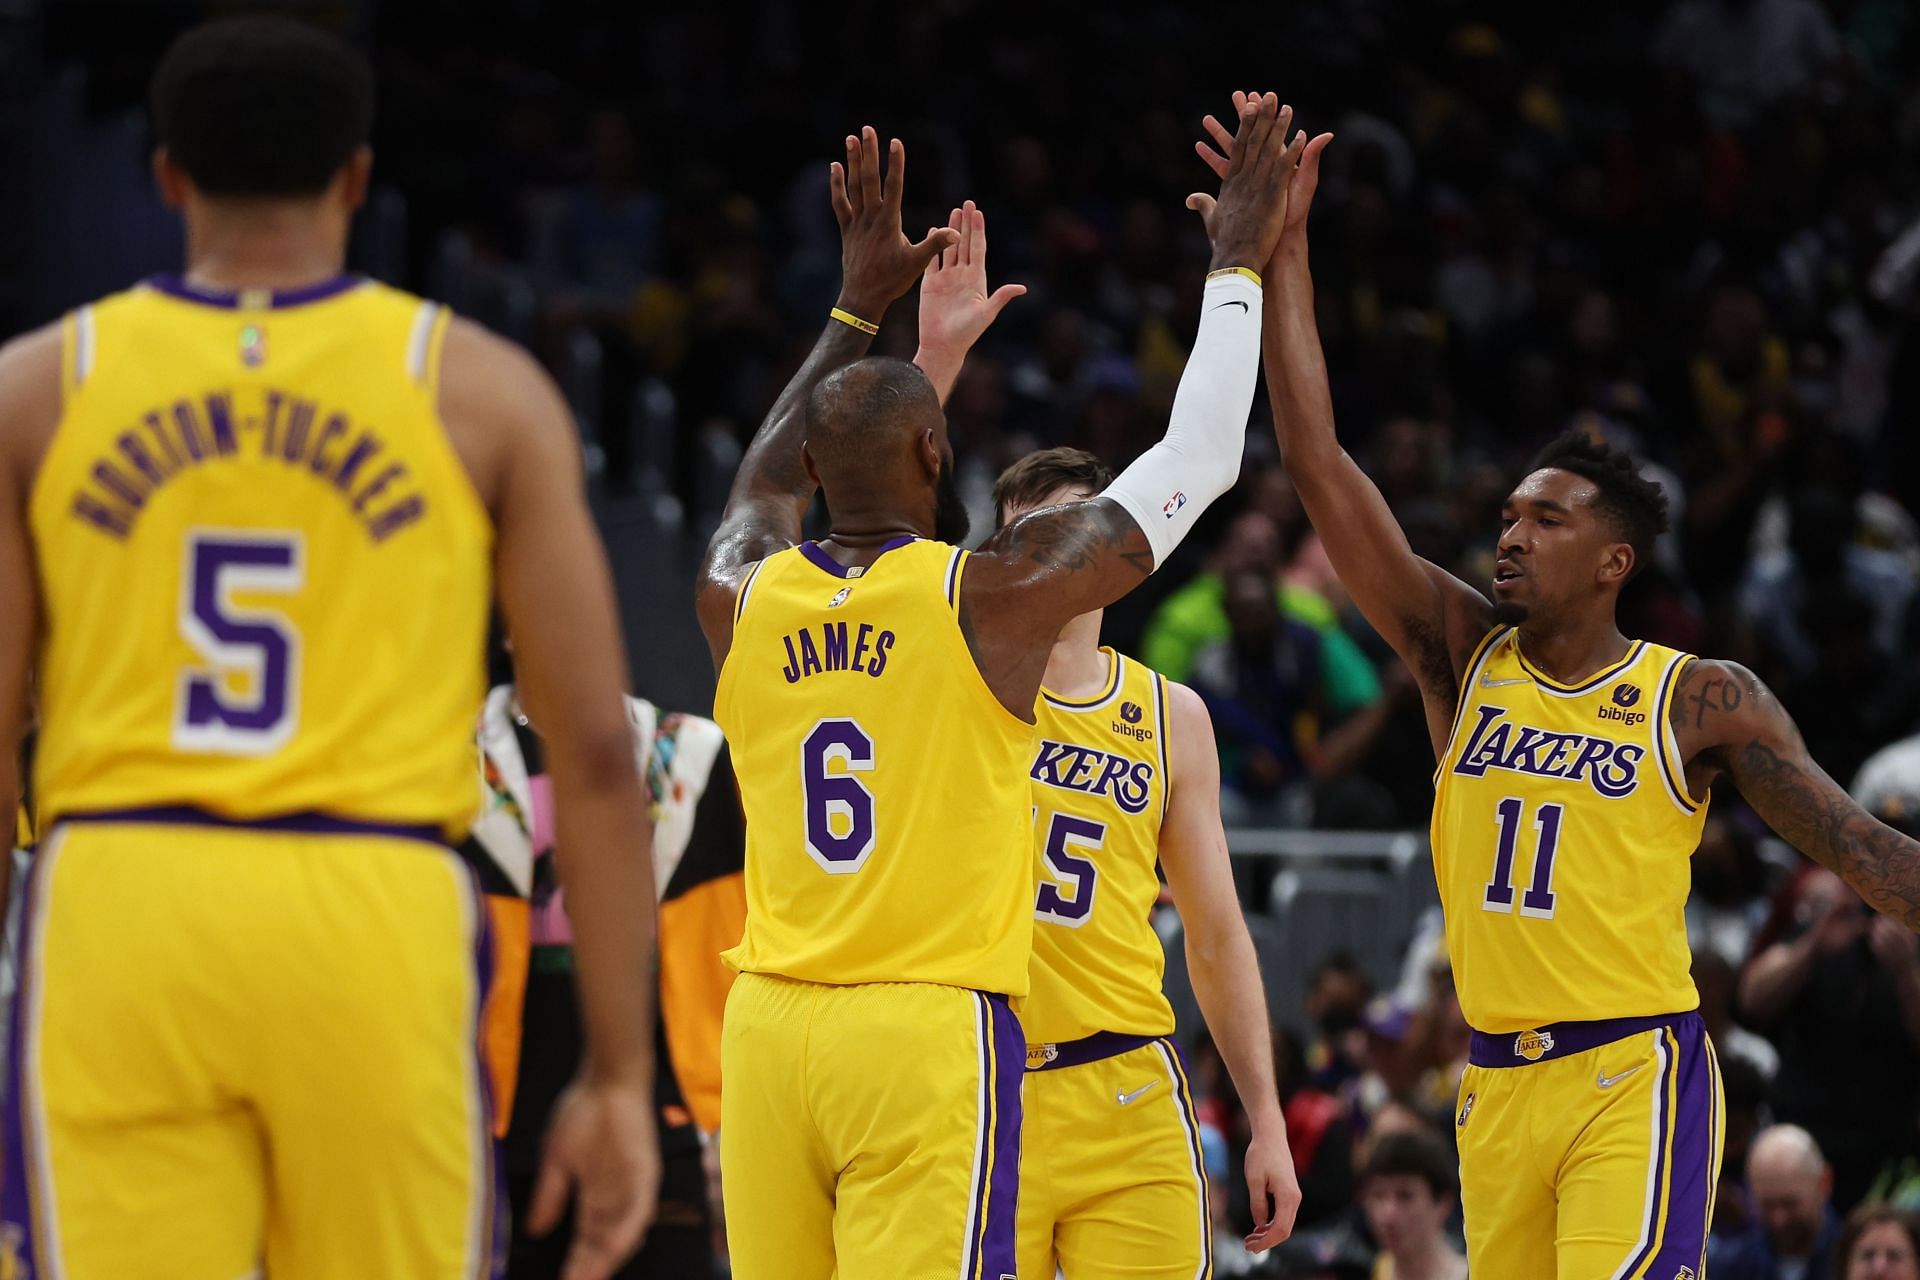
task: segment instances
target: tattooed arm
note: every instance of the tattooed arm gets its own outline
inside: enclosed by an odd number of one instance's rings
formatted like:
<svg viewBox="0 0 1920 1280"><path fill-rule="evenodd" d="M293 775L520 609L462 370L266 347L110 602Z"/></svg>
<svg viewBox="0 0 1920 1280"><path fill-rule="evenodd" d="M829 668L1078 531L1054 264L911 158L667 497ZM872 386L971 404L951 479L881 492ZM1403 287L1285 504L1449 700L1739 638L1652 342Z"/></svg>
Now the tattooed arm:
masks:
<svg viewBox="0 0 1920 1280"><path fill-rule="evenodd" d="M831 372L866 355L873 335L838 319L829 319L815 348L773 405L742 460L719 526L710 543L696 586L696 607L717 670L731 643L734 599L747 569L762 559L797 542L815 487L802 456L806 405L813 388ZM891 162L883 184L877 134L867 126L859 138L845 138L845 161L830 165L830 197L842 234L843 284L836 308L877 326L888 306L911 288L926 265L959 238L957 230L933 229L919 244L910 243L900 229L905 147L897 139L891 142Z"/></svg>
<svg viewBox="0 0 1920 1280"><path fill-rule="evenodd" d="M1688 788L1697 796L1720 773L1732 780L1749 804L1780 837L1845 880L1874 909L1920 931L1920 843L1874 819L1810 757L1797 727L1767 687L1747 669L1735 663L1700 659L1689 664L1680 675L1669 715L1687 770Z"/></svg>

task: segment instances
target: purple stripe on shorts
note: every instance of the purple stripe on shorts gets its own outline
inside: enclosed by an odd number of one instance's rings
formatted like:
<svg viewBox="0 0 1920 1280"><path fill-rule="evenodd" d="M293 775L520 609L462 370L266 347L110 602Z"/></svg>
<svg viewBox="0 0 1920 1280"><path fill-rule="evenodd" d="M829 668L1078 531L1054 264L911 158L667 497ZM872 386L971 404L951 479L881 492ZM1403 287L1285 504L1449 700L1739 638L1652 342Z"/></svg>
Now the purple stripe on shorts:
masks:
<svg viewBox="0 0 1920 1280"><path fill-rule="evenodd" d="M1211 1218L1205 1155L1200 1136L1198 1114L1188 1082L1187 1064L1184 1053L1172 1036L1160 1038L1175 1064L1173 1083L1183 1125L1186 1131L1197 1180L1199 1199L1198 1213L1203 1265L1199 1274L1212 1276ZM1257 1217L1262 1210L1256 1205L1254 1211Z"/></svg>
<svg viewBox="0 0 1920 1280"><path fill-rule="evenodd" d="M16 987L9 1016L4 1109L4 1167L0 1169L0 1260L18 1263L20 1276L37 1276L30 1179L33 1162L28 1159L27 1148L30 1133L29 1102L23 1091L26 1023L25 1009L37 976L28 965L37 939L36 914L44 890L40 868L47 855L45 851L30 859L20 892L20 916L13 959ZM49 849L52 842L45 842L41 850Z"/></svg>
<svg viewBox="0 0 1920 1280"><path fill-rule="evenodd" d="M1704 1023L1698 1015L1689 1015L1671 1026L1673 1061L1671 1069L1677 1076L1676 1105L1668 1123L1671 1174L1664 1225L1658 1232L1659 1248L1652 1256L1648 1274L1662 1278L1676 1273L1683 1267L1699 1269L1704 1255L1713 1187L1712 1168L1716 1158L1715 1089Z"/></svg>
<svg viewBox="0 0 1920 1280"><path fill-rule="evenodd" d="M990 993L985 998L990 1017L993 1049L991 1175L981 1216L980 1247L982 1280L999 1280L1016 1274L1016 1220L1022 1121L1021 1095L1025 1050L1024 1033L1005 996Z"/></svg>
<svg viewBox="0 0 1920 1280"><path fill-rule="evenodd" d="M1652 1186L1643 1226L1643 1241L1627 1264L1614 1274L1623 1276L1636 1275L1658 1247L1664 1228L1661 1206L1666 1179L1667 1153L1672 1143L1673 1119L1669 1102L1671 1083L1678 1068L1678 1056L1664 1029L1656 1032L1662 1053L1667 1060L1656 1081L1656 1119L1653 1135L1654 1149L1650 1158Z"/></svg>
<svg viewBox="0 0 1920 1280"><path fill-rule="evenodd" d="M140 807L62 814L59 821L132 824L195 825L320 835L366 835L415 840L446 847L446 835L437 827L427 824L390 823L346 818L315 812L303 812L248 819L238 819L221 816L190 805Z"/></svg>
<svg viewBox="0 0 1920 1280"><path fill-rule="evenodd" d="M484 1187L474 1189L486 1197L478 1243L482 1252L475 1274L488 1280L504 1280L509 1250L509 1217L504 1175L493 1130L495 1112L490 1065L484 1052L486 1005L495 971L495 944L485 896L471 867L463 863L461 868L476 916L474 957L476 986L475 1022L471 1047L478 1081L481 1113L478 1119L485 1160Z"/></svg>
<svg viewBox="0 0 1920 1280"><path fill-rule="evenodd" d="M985 993L975 992L977 1067L982 1076L979 1098L975 1149L978 1166L975 1170L969 1219L972 1233L966 1242L963 1275L968 1280L974 1280L981 1272L981 1243L985 1230L993 1156L993 1113L998 1094L994 1087L995 1065L992 1059L993 1033L990 1003Z"/></svg>

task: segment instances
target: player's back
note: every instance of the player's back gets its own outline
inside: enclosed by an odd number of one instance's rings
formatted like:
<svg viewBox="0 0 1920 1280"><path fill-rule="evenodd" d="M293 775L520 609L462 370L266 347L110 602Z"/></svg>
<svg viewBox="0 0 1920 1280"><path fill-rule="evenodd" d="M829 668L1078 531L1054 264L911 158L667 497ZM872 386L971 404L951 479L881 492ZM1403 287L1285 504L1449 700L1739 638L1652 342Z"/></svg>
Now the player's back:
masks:
<svg viewBox="0 0 1920 1280"><path fill-rule="evenodd" d="M1574 687L1555 682L1526 662L1513 630L1496 630L1485 639L1466 672L1454 734L1440 763L1432 826L1433 851L1462 1011L1475 1029L1492 1034L1518 1033L1561 1021L1589 1021L1687 1012L1697 1006L1683 913L1706 806L1690 798L1668 715L1672 685L1689 655L1637 640L1623 659Z"/></svg>
<svg viewBox="0 0 1920 1280"><path fill-rule="evenodd" d="M901 538L864 570L842 568L814 543L772 555L753 570L740 589L733 638L716 693L715 717L729 736L747 820L747 922L743 941L728 957L739 969L820 983L928 982L1018 995L1026 990L1033 894L1027 773L1035 730L1003 708L980 675L960 629L956 604L968 554L942 543Z"/></svg>
<svg viewBox="0 0 1920 1280"><path fill-rule="evenodd" d="M63 415L37 475L28 510L47 620L39 683L43 727L35 777L42 828L65 814L185 806L236 820L310 813L361 821L462 827L473 806L469 734L484 688L481 660L490 590L491 522L446 435L437 410L439 351L449 318L443 308L356 277L304 290L216 295L157 280L76 311L63 324Z"/></svg>

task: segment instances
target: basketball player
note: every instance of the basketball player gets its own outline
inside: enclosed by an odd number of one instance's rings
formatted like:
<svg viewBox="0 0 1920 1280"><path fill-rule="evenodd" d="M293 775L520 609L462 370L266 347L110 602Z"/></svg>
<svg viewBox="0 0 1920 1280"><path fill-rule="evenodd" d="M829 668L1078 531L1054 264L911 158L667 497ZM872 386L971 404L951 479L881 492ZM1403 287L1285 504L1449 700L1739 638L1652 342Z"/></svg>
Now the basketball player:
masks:
<svg viewBox="0 0 1920 1280"><path fill-rule="evenodd" d="M1176 1020L1162 989L1164 952L1150 919L1163 867L1182 919L1193 987L1253 1126L1245 1165L1250 1203L1259 1222L1246 1247L1261 1252L1287 1238L1301 1197L1275 1085L1269 1021L1258 963L1239 905L1219 810L1219 763L1210 717L1197 693L1100 644L1101 610L1070 620L1051 649L1035 711L1040 738L1030 771L1038 884L1029 994L1016 1007L1027 1041L1019 1215L1019 1275L1185 1279L1208 1275L1212 1235L1198 1123L1184 1063L1171 1037ZM1057 447L1022 458L998 477L993 498L1002 525L1033 510L1092 497L1111 483L1111 471L1089 452Z"/></svg>
<svg viewBox="0 0 1920 1280"><path fill-rule="evenodd" d="M487 1098L475 1046L486 952L470 870L448 848L473 811L472 728L483 690L482 641L495 584L549 743L591 1050L550 1131L536 1222L551 1223L578 1187L573 1277L602 1277L632 1250L651 1212L658 1176L646 983L651 913L646 812L621 705L622 651L607 571L583 500L574 432L558 393L524 353L430 304L342 272L350 218L368 188L371 73L338 41L286 20L238 19L192 30L155 73L156 181L186 222L187 270L100 300L0 351L0 796L12 803L29 676L36 681L41 723L35 774L39 842L24 889L23 965L7 1112L0 1274L57 1277L462 1277L492 1274L499 1248Z"/></svg>
<svg viewBox="0 0 1920 1280"><path fill-rule="evenodd" d="M1165 557L1237 474L1257 355L1254 264L1272 253L1292 158L1278 145L1277 100L1250 102L1239 123L1240 160L1226 178L1199 331L1165 438L1096 499L1028 515L969 556L944 415L926 375L905 361L860 358L884 311L957 234L940 227L916 246L900 233L903 149L896 141L883 187L876 134L849 139L829 185L843 235L843 294L817 346L776 404L744 460L699 581L698 608L720 674L714 710L732 746L747 819L747 920L723 1031L721 1159L732 1262L738 1280L1012 1275L1022 1035L1005 1001L1026 991L1032 915L1029 791L1034 702L1052 641L1068 619L1121 597ZM828 538L801 543L801 523L817 483L833 517Z"/></svg>
<svg viewBox="0 0 1920 1280"><path fill-rule="evenodd" d="M1797 729L1770 692L1747 669L1622 636L1615 601L1665 525L1665 496L1623 452L1570 435L1548 446L1505 503L1490 597L1415 555L1377 489L1338 444L1313 312L1305 224L1328 134L1307 144L1264 300L1268 382L1283 458L1304 505L1353 599L1417 677L1438 762L1432 848L1462 1009L1475 1030L1457 1115L1470 1269L1474 1275L1677 1279L1698 1277L1721 1153L1722 1085L1697 1006L1682 915L1711 784L1726 777L1780 836L1845 878L1874 907L1920 929L1920 845L1871 818L1809 758ZM1209 117L1216 143L1233 143ZM1224 161L1200 143L1217 172Z"/></svg>

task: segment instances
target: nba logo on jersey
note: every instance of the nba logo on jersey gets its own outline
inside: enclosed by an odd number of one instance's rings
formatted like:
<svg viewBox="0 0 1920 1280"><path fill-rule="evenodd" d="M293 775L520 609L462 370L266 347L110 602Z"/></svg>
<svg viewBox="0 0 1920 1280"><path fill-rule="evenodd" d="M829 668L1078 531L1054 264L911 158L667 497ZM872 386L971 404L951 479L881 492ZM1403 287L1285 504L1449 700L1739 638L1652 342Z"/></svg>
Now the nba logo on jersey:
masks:
<svg viewBox="0 0 1920 1280"><path fill-rule="evenodd" d="M851 593L851 587L843 587L829 600L828 608L836 608L842 605L849 597Z"/></svg>
<svg viewBox="0 0 1920 1280"><path fill-rule="evenodd" d="M1550 1032L1534 1030L1521 1033L1515 1038L1514 1051L1517 1056L1529 1062L1537 1062L1554 1047L1554 1041Z"/></svg>

